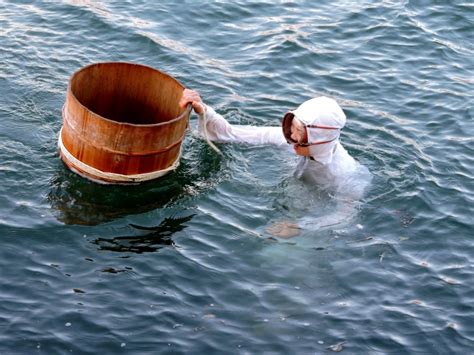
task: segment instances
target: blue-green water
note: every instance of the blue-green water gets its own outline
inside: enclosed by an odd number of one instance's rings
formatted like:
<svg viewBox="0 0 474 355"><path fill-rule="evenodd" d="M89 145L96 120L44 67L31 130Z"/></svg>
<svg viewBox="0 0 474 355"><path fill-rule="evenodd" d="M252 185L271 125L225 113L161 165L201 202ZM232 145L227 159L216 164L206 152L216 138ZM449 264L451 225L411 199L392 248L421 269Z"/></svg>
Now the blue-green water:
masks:
<svg viewBox="0 0 474 355"><path fill-rule="evenodd" d="M244 353L330 354L341 341L344 354L471 353L474 346L473 110L474 98L474 4L468 0L438 1L260 1L220 2L186 1L178 5L170 1L0 1L0 354L108 353ZM217 156L204 142L189 133L179 170L163 179L133 187L102 186L86 181L67 170L57 156L56 145L68 78L78 68L97 61L129 61L150 65L173 75L186 86L200 91L205 101L234 123L278 125L283 113L307 99L322 94L336 98L349 118L341 140L352 156L369 168L374 178L354 222L304 233L289 240L269 239L265 227L282 219L293 220L331 208L331 198L293 178L296 157L271 147L220 145L225 156Z"/></svg>

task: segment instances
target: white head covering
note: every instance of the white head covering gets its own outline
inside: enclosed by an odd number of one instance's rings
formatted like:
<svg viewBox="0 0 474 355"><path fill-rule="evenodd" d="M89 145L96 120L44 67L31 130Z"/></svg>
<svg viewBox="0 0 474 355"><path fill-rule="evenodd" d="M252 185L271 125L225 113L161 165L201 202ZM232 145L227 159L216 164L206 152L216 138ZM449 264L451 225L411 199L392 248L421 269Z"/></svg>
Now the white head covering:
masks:
<svg viewBox="0 0 474 355"><path fill-rule="evenodd" d="M340 130L344 127L346 120L346 116L338 104L335 100L327 97L317 97L304 102L297 109L291 112L306 125L314 125L338 128L338 130L331 129L315 128L307 127L308 143L313 143L331 141L327 143L308 146L311 155L315 160L324 164L329 164L332 160L333 154L339 141Z"/></svg>

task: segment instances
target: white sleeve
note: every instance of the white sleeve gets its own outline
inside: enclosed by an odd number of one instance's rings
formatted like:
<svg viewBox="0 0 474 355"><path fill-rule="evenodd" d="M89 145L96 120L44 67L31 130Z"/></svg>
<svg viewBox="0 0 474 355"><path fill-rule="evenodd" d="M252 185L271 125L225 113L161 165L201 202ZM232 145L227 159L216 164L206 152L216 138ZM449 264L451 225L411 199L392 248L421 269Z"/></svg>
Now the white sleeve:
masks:
<svg viewBox="0 0 474 355"><path fill-rule="evenodd" d="M205 105L206 113L205 121L209 140L223 142L234 142L252 144L258 145L263 144L286 145L287 143L283 135L281 127L261 127L255 126L233 125L229 123L226 119L216 112L209 106ZM200 114L199 125L198 127L200 135L204 137L204 116Z"/></svg>
<svg viewBox="0 0 474 355"><path fill-rule="evenodd" d="M342 200L337 203L335 210L330 213L326 215L317 217L313 217L310 215L304 217L298 221L298 226L302 229L311 230L313 231L318 230L322 230L328 228L334 228L337 226L346 226L352 223L357 215L360 203L359 201L347 200Z"/></svg>

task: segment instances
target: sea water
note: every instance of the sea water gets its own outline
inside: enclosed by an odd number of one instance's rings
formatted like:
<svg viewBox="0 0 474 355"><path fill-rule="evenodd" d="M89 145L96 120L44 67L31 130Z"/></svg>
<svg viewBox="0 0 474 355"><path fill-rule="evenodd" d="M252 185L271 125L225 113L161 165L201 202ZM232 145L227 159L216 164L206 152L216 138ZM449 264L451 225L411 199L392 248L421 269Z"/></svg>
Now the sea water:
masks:
<svg viewBox="0 0 474 355"><path fill-rule="evenodd" d="M259 353L311 354L339 351L356 354L408 353L467 354L474 348L473 179L474 5L469 1L197 1L54 1L0 0L0 350L1 354L105 353L242 354ZM283 220L297 224L302 217L326 215L336 203L330 194L293 177L296 156L270 146L218 145L225 155L218 155L190 131L187 136L179 169L163 179L136 186L104 186L87 181L67 169L59 159L56 146L68 80L73 72L85 65L102 61L127 61L149 65L173 75L187 87L200 91L204 101L234 124L278 126L284 113L310 98L324 94L337 100L348 117L340 140L352 156L371 171L372 181L352 220L332 227L306 229L293 239L277 238L267 232L268 225Z"/></svg>

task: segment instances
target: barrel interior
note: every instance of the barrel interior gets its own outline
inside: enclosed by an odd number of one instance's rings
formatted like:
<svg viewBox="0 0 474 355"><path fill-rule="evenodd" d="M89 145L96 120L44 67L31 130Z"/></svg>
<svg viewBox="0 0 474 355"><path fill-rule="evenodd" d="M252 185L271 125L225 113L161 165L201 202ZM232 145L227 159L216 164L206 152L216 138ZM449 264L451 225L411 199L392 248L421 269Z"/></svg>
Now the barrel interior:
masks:
<svg viewBox="0 0 474 355"><path fill-rule="evenodd" d="M102 63L89 66L77 72L72 78L70 84L71 92L79 102L89 110L105 118L122 123L139 124L153 124L167 122L181 115L184 111L178 104L182 94L183 88L177 81L167 75L149 67L127 63Z"/></svg>

